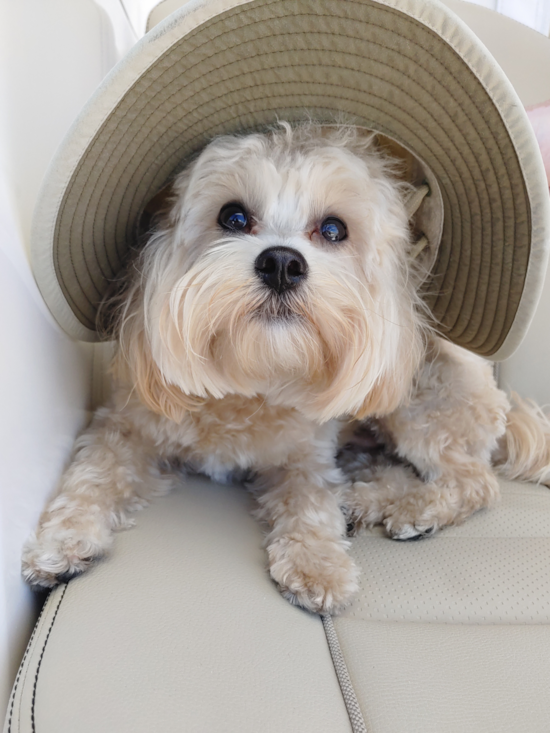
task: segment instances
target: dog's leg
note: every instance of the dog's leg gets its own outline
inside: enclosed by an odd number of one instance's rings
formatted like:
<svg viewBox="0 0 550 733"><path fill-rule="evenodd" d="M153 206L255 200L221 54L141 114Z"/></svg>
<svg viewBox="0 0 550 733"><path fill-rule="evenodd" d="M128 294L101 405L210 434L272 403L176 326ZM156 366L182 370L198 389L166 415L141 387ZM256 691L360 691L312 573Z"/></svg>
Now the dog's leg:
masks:
<svg viewBox="0 0 550 733"><path fill-rule="evenodd" d="M453 524L459 524L476 511L482 508L491 506L499 497L499 487L496 477L489 467L481 461L470 459L453 462L450 454L442 457L445 463L436 479L426 482L414 481L403 495L388 504L383 513L383 523L389 536L397 540L412 540L433 535L438 529Z"/></svg>
<svg viewBox="0 0 550 733"><path fill-rule="evenodd" d="M444 526L461 522L478 509L491 505L499 497L499 486L491 467L491 455L505 429L506 414L509 409L507 398L495 385L490 364L448 343L442 342L434 348L418 378L414 393L409 403L383 420L384 426L392 435L398 455L414 465L423 481L413 480L401 497L392 498L383 513L383 522L390 536L396 539L413 539L433 532Z"/></svg>
<svg viewBox="0 0 550 733"><path fill-rule="evenodd" d="M161 475L151 451L133 428L129 420L117 412L104 409L97 412L91 427L77 439L72 463L62 477L59 490L41 515L37 532L26 543L23 553L23 575L31 585L49 587L84 571L93 560L105 554L112 542L112 531L131 525L129 513L145 505L151 496L170 490L171 477Z"/></svg>
<svg viewBox="0 0 550 733"><path fill-rule="evenodd" d="M357 471L354 475L352 486L347 504L353 534L364 527L371 527L383 523L389 508L412 492L421 492L425 490L426 485L414 472L411 467L401 464L386 464L367 469ZM414 535L419 537L426 536L433 533L433 527L427 527L421 532L415 530Z"/></svg>
<svg viewBox="0 0 550 733"><path fill-rule="evenodd" d="M347 552L350 543L345 539L346 520L341 509L345 488L343 478L333 464L323 463L313 453L309 456L301 455L289 460L285 469L266 469L260 472L254 486L259 505L257 516L271 526L266 541L271 576L278 585L283 596L293 603L313 612L334 613L342 609L351 599L358 588L358 572Z"/></svg>

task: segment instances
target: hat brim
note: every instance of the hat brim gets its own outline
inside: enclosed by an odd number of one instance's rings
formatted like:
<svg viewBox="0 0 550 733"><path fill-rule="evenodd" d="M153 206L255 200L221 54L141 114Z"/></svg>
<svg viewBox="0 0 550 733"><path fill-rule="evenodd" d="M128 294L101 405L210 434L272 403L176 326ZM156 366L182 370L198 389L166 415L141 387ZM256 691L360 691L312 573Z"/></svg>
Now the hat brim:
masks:
<svg viewBox="0 0 550 733"><path fill-rule="evenodd" d="M123 265L129 248L136 245L138 219L145 205L190 158L215 135L259 129L280 119L298 121L309 115L323 121L341 112L356 123L395 139L425 163L438 182L444 209L444 223L437 256L424 295L441 332L450 340L485 356L503 358L513 352L532 316L544 278L548 253L549 203L543 168L530 124L512 86L480 41L450 10L434 0L213 0L189 3L147 34L109 75L73 127L50 170L38 204L33 227L32 251L34 270L40 288L57 321L74 338L97 340L96 313L106 290Z"/></svg>

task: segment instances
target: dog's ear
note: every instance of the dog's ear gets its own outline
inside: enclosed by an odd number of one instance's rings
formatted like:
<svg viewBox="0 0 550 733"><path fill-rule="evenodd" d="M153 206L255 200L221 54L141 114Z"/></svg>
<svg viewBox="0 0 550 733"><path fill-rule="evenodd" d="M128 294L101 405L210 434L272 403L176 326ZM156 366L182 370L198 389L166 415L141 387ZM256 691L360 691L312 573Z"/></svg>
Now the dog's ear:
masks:
<svg viewBox="0 0 550 733"><path fill-rule="evenodd" d="M142 329L125 329L123 339L114 360L112 370L115 379L133 385L142 403L157 414L164 416L177 423L181 422L186 412L198 410L204 402L203 398L185 394L181 389L165 380L158 366L153 359L146 337Z"/></svg>
<svg viewBox="0 0 550 733"><path fill-rule="evenodd" d="M427 332L416 318L411 317L407 327L401 329L401 333L394 336L394 349L385 348L385 358L379 364L378 378L371 386L362 403L354 412L353 416L357 419L363 419L368 416L381 417L389 414L405 403L410 396L414 378L424 357ZM386 347L384 338L380 343L379 349Z"/></svg>
<svg viewBox="0 0 550 733"><path fill-rule="evenodd" d="M377 305L376 313L368 307L370 302L358 306L334 318L335 309L324 307L319 329L323 328L324 357L320 377L317 381L319 388L307 409L315 419L325 420L346 415L352 418L363 419L368 416L381 416L389 414L408 399L414 377L423 358L428 330L421 312L416 306L417 297L410 282L404 287L397 287L394 282L393 297L382 297L378 291L371 298ZM391 291L391 280L386 279L385 294Z"/></svg>

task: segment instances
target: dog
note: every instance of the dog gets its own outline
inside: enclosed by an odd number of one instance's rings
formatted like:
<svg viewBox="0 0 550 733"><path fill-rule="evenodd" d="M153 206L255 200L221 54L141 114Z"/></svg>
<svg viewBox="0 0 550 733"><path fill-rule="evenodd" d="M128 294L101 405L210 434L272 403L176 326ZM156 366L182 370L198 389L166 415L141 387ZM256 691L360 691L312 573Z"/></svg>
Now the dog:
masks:
<svg viewBox="0 0 550 733"><path fill-rule="evenodd" d="M438 336L418 291L424 274L411 254L413 235L406 204L412 187L400 178L399 166L377 148L375 138L347 125L323 126L312 122L294 127L285 122L268 132L215 138L173 182L171 203L130 269L115 320L118 345L113 367L115 388L111 404L97 411L89 428L77 440L74 456L23 555L23 575L31 585L48 588L85 570L93 560L108 553L115 530L130 526L132 512L172 487L172 469L181 465L221 482L245 476L257 502L257 518L265 524L269 572L285 598L311 612L338 613L352 600L358 588L358 571L348 553L350 531L382 523L391 539L420 539L495 503L500 492L496 475L550 483L550 423L536 406L518 401L513 410L505 393L497 388L490 363Z"/></svg>

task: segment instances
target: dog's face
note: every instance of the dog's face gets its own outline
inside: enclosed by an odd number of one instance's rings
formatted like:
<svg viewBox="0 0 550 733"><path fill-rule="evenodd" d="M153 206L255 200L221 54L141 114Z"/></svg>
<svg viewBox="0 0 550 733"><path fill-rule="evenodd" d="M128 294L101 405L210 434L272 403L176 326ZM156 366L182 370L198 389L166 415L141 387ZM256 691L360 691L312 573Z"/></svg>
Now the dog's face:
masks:
<svg viewBox="0 0 550 733"><path fill-rule="evenodd" d="M399 186L386 163L353 129L324 129L310 125L293 131L288 126L272 134L214 140L175 182L175 196L168 222L147 244L139 267L141 274L121 329L122 351L131 363L133 379L143 400L153 408L177 418L177 403L189 407L197 398L263 394L269 400L294 406L318 421L341 415L383 414L395 408L408 388L421 354L421 319L408 265L409 229Z"/></svg>

